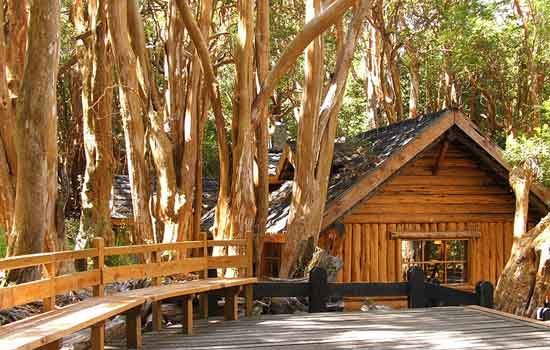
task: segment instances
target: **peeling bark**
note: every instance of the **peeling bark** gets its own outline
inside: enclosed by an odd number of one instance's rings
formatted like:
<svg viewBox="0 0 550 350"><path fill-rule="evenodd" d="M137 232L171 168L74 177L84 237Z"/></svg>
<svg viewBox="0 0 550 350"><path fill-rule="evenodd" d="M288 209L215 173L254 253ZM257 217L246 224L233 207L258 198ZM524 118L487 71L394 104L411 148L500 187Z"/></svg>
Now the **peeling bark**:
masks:
<svg viewBox="0 0 550 350"><path fill-rule="evenodd" d="M90 30L92 34L79 45L79 65L82 82L82 104L84 152L86 159L86 165L81 196L82 202L82 208L79 234L75 243L76 249L82 249L87 247L91 238L96 237L103 237L107 246L115 244L112 230L109 203L112 184L114 163L113 150L112 120L113 86L112 66L108 41L108 32L104 0L93 0L87 1L79 0L74 3L75 25L79 33L84 33Z"/></svg>
<svg viewBox="0 0 550 350"><path fill-rule="evenodd" d="M150 181L145 156L144 116L146 115L148 106L144 106L141 99L141 88L137 72L138 58L129 42L128 5L127 0L107 0L107 14L110 37L115 59L115 66L118 73L119 95L127 154L128 170L132 192L133 218L133 240L135 244L156 242L154 234L149 210L150 190Z"/></svg>
<svg viewBox="0 0 550 350"><path fill-rule="evenodd" d="M499 310L527 317L534 317L537 308L542 306L546 297L550 292L550 214L548 214L536 226L514 243L511 255L501 275L495 290L495 307Z"/></svg>
<svg viewBox="0 0 550 350"><path fill-rule="evenodd" d="M60 5L58 0L34 1L31 5L27 56L26 60L33 63L25 65L20 96L17 101L16 146L18 155L17 162L17 177L14 226L9 243L8 252L9 256L43 252L45 250L55 251L58 243L55 228L55 210L57 186L57 140L56 91L59 51L59 35ZM10 277L19 281L26 281L35 276L24 272Z"/></svg>
<svg viewBox="0 0 550 350"><path fill-rule="evenodd" d="M361 33L368 8L368 1L364 0L358 4L348 28L345 43L336 61L336 71L331 80L321 105L322 81L322 43L312 43L306 52L305 77L303 100L298 129L295 174L291 204L287 228L287 242L283 247L280 277L293 277L303 275L305 267L310 259L318 240L327 192L328 179L332 160L338 113L341 107L347 78L354 53ZM314 0L309 1L305 19L318 13L320 9Z"/></svg>
<svg viewBox="0 0 550 350"><path fill-rule="evenodd" d="M254 229L255 233L256 266L261 270L260 266L262 253L262 238L265 233L269 206L269 184L268 161L268 143L269 134L268 129L269 113L267 108L260 114L256 132L256 160L258 172L255 184L255 190L257 209ZM258 91L264 83L269 72L269 43L270 39L269 22L270 17L268 0L261 0L257 2L256 15L257 20L255 44L258 87Z"/></svg>

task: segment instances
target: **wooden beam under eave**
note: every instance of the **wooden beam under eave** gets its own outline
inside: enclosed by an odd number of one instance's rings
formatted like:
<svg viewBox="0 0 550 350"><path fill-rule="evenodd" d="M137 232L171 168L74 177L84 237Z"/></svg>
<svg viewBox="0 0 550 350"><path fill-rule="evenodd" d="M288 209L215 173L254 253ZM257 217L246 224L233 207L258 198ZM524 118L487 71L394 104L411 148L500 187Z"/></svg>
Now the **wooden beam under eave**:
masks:
<svg viewBox="0 0 550 350"><path fill-rule="evenodd" d="M454 111L448 111L429 126L412 141L385 161L381 166L365 175L362 179L349 189L341 196L331 201L326 207L322 223L321 231L325 229L337 219L341 217L360 201L381 185L391 176L436 140L454 125L455 121Z"/></svg>
<svg viewBox="0 0 550 350"><path fill-rule="evenodd" d="M439 153L436 159L432 172L433 176L438 174L447 152L449 145L449 141L445 138L442 145Z"/></svg>

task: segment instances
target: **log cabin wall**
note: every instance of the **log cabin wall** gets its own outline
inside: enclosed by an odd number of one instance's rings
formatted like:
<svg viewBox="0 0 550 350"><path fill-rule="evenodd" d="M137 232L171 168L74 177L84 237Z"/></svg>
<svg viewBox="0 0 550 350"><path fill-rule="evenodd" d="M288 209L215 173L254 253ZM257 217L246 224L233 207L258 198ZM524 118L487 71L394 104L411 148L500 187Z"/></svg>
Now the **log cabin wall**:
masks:
<svg viewBox="0 0 550 350"><path fill-rule="evenodd" d="M481 237L468 240L467 248L467 284L472 285L481 279L495 283L509 256L512 243L514 197L505 179L499 178L480 162L462 145L456 142L442 141L424 152L421 157L406 166L374 195L354 207L341 221L344 225L343 235L333 231L323 232L320 245L330 249L332 253L343 258L344 267L338 277L340 281L376 281L385 282L403 280L403 271L401 257L401 240L390 238L390 232L447 232L468 231L479 232ZM531 209L531 221L536 222L541 217Z"/></svg>

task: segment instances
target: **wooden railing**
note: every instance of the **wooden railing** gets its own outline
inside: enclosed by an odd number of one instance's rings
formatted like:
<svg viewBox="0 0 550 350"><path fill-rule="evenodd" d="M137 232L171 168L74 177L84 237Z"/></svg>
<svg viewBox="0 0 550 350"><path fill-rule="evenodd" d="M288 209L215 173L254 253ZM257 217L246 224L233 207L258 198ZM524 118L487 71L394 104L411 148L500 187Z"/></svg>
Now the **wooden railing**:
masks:
<svg viewBox="0 0 550 350"><path fill-rule="evenodd" d="M44 301L44 311L52 310L55 306L55 296L71 291L92 287L94 296L103 296L105 284L116 281L121 281L133 279L152 278L152 285L160 285L162 277L179 274L187 274L193 272L198 272L204 277L208 277L208 269L227 268L236 268L245 276L251 277L253 273L252 240L249 236L248 239L187 241L182 242L126 246L106 247L102 238L94 238L92 242L92 248L75 251L66 251L26 255L11 257L0 260L0 271L5 271L35 267L39 269L42 276L39 280L0 288L0 310L40 300ZM88 267L87 271L58 274L57 267L60 262L86 260ZM105 262L106 257L132 255L140 257L141 262L115 266L107 266ZM237 255L227 256L211 256L208 248L215 246L236 247ZM161 257L163 252L176 252L174 260L166 260ZM188 253L192 249L196 250L194 255Z"/></svg>
<svg viewBox="0 0 550 350"><path fill-rule="evenodd" d="M407 282L382 282L368 283L356 282L348 283L328 282L326 270L319 268L315 268L311 271L307 282L259 282L254 285L254 298L269 297L309 297L309 312L317 312L326 311L326 303L329 297L393 297L398 296L407 297L409 308L419 308L433 306L477 305L493 308L493 285L489 282L478 282L475 293L460 290L425 282L423 270L414 267L407 272Z"/></svg>

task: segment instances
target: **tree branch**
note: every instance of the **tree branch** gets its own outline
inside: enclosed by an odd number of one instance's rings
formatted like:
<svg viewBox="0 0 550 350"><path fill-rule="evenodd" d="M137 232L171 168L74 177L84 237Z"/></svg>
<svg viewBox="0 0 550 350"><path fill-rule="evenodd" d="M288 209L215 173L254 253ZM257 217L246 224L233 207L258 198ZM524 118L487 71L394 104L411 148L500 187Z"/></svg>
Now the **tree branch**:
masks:
<svg viewBox="0 0 550 350"><path fill-rule="evenodd" d="M289 44L277 63L268 76L259 93L254 100L252 108L252 119L254 124L257 124L262 111L266 108L268 100L279 81L292 67L308 45L312 41L336 22L353 4L355 0L337 0L317 17L305 24L301 32L297 34L290 44ZM178 0L178 3L183 1Z"/></svg>

